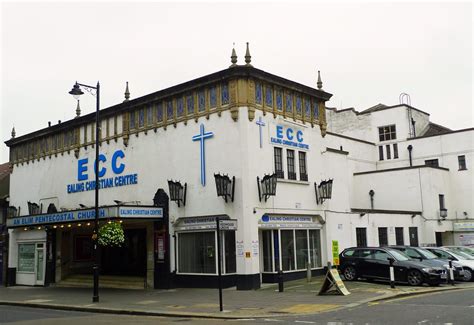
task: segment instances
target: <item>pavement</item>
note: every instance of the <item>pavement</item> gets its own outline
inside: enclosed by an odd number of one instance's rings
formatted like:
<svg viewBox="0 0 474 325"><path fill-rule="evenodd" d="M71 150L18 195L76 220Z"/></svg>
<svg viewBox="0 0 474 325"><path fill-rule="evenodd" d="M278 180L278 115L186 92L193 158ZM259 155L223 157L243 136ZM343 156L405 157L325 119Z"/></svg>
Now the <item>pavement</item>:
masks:
<svg viewBox="0 0 474 325"><path fill-rule="evenodd" d="M395 289L391 289L388 283L359 281L351 282L344 282L350 294L346 296L333 294L318 296L324 277L314 277L310 283L305 279L285 282L284 292L278 292L278 284L263 284L261 289L249 291L238 291L234 288L223 289L223 298L224 312L219 311L218 289L179 288L170 290L159 290L151 289L137 290L115 289L99 289L100 302L92 304L92 289L83 288L37 287L16 286L0 288L0 305L10 305L80 311L120 314L158 316L168 316L221 319L239 319L265 317L304 315L308 315L354 307L367 303L407 296L441 291L474 288L474 283L458 283L454 286L446 284L437 287L397 285Z"/></svg>

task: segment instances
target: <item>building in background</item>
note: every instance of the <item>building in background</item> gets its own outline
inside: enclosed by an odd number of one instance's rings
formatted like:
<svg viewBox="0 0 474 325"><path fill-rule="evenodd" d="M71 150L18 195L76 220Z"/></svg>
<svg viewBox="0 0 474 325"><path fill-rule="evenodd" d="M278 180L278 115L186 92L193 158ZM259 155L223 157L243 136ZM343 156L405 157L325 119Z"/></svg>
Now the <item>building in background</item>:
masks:
<svg viewBox="0 0 474 325"><path fill-rule="evenodd" d="M285 279L304 277L309 266L314 273L321 272L328 261L333 261L332 248L336 240L340 250L348 246L397 244L428 245L454 243L459 230L468 236L470 230L455 225L468 225L472 214L472 170L473 130L453 131L429 123L427 114L406 105L390 107L379 105L366 111L326 109L325 104L332 96L323 90L320 75L314 88L253 68L247 51L245 65L236 65L237 59L233 54L231 66L227 69L131 100L127 88L125 102L100 110L100 216L102 225L111 220L121 220L127 240L122 248L101 248L101 272L103 276L119 276L118 285L125 286L133 281L152 287L192 286L217 287L217 239L221 240L224 285L242 290L259 288L262 282L274 282L278 271L283 270ZM13 168L10 181L11 216L7 220L10 237L9 272L15 275L9 284L40 285L88 282L92 269L91 241L94 197L94 114L82 115L78 117L7 141ZM220 198L216 183L226 175L233 189ZM269 174L277 177L276 194L264 187ZM170 189L181 186L185 194L177 199ZM223 229L218 237L215 218L222 220ZM438 165L423 161L438 159ZM407 119L408 109L415 123ZM417 135L411 134L414 124Z"/></svg>

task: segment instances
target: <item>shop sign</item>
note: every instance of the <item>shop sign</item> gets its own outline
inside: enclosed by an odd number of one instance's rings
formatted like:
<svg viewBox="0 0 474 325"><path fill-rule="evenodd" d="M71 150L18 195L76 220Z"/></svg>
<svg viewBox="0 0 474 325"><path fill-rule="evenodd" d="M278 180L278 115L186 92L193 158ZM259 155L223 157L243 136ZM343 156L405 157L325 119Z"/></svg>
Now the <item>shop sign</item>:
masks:
<svg viewBox="0 0 474 325"><path fill-rule="evenodd" d="M305 138L303 130L299 128L292 126L288 126L280 124L277 124L273 130L274 133L271 135L270 140L271 143L277 145L281 145L300 149L304 149L309 150L309 145L305 142Z"/></svg>
<svg viewBox="0 0 474 325"><path fill-rule="evenodd" d="M219 222L219 226L221 230L237 230L237 220L222 220Z"/></svg>
<svg viewBox="0 0 474 325"><path fill-rule="evenodd" d="M457 222L453 223L453 230L456 231L474 231L474 222Z"/></svg>
<svg viewBox="0 0 474 325"><path fill-rule="evenodd" d="M110 158L110 164L108 158L104 154L100 154L98 158L99 164L98 172L99 180L99 189L124 186L138 184L138 174L136 173L121 175L125 170L126 166L124 162L125 154L122 150L116 150ZM67 184L66 189L68 194L87 191L95 190L96 186L95 181L94 165L95 165L94 161L89 162L89 158L78 159L77 166L77 183ZM89 176L89 170L93 172L90 178ZM110 175L112 172L113 176Z"/></svg>
<svg viewBox="0 0 474 325"><path fill-rule="evenodd" d="M162 218L163 216L163 209L161 208L145 207L125 207L121 206L120 208L119 206L119 211L118 216L126 218L130 217L137 218Z"/></svg>
<svg viewBox="0 0 474 325"><path fill-rule="evenodd" d="M335 265L339 265L339 254L338 241L336 240L332 240L332 246L333 264Z"/></svg>
<svg viewBox="0 0 474 325"><path fill-rule="evenodd" d="M266 228L308 228L309 226L314 227L321 227L320 223L314 222L313 216L303 216L281 215L270 215L266 214L262 216L260 222L259 220L260 225Z"/></svg>
<svg viewBox="0 0 474 325"><path fill-rule="evenodd" d="M191 230L215 230L217 226L216 223L216 219L215 215L210 217L187 217L180 219L175 228L177 230L182 230L186 231ZM220 230L237 230L237 219L224 219L220 218ZM225 217L228 218L228 216Z"/></svg>

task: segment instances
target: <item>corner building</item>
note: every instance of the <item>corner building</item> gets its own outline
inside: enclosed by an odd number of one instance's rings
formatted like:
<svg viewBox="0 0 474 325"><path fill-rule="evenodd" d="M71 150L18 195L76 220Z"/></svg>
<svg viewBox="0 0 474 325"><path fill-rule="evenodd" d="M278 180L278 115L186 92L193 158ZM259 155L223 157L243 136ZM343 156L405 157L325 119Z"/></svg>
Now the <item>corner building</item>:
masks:
<svg viewBox="0 0 474 325"><path fill-rule="evenodd" d="M222 220L221 240L223 284L245 290L260 288L261 282L276 282L278 270L282 270L286 280L304 277L309 266L316 275L333 257L333 246L342 248L358 245L408 244L415 231L420 243L435 244L435 232L453 233L453 219L438 221L435 207L427 203L434 215L426 218L424 208L408 197L398 201L390 198L395 187L398 196L413 185L409 174L427 171L425 187L431 188L430 177L437 177L442 187L452 179L445 170L429 166L408 169L399 174L399 166L379 163L377 159L378 146L371 137L375 133L342 134L355 125L350 119L330 126L337 130L327 132L326 116L335 119L343 113L327 110L325 104L332 96L323 90L320 78L315 89L271 74L248 65L234 66L200 78L100 110L100 224L113 220L121 220L126 236L125 246L118 248L100 248L102 283L109 275L125 287L130 279L139 279L144 287L217 287L217 243L216 218ZM8 283L26 285L62 284L72 278L79 282L90 279L92 270L91 241L94 199L95 115L89 114L19 137L13 137L5 143L10 147L10 162L13 167L10 183ZM214 173L236 178L233 200L217 196ZM256 182L266 175L277 174L276 195L262 198ZM185 201L170 201L169 180L179 181L186 189ZM315 185L333 179L331 199L317 200ZM393 168L391 179L396 185L387 190L382 185L386 180L380 170ZM375 206L370 204L369 191L377 184ZM462 149L472 153L472 143L466 143ZM400 149L400 165L408 164ZM454 209L451 197L446 196L447 204ZM473 209L464 203L467 216Z"/></svg>

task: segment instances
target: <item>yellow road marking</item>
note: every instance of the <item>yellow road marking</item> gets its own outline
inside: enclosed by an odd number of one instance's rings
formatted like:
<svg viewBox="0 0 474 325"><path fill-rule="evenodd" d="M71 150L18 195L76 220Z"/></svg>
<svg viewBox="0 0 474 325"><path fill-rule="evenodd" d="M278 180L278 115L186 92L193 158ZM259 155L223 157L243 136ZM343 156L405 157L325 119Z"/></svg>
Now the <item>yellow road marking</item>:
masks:
<svg viewBox="0 0 474 325"><path fill-rule="evenodd" d="M334 309L339 307L341 305L333 304L297 304L290 307L283 309L282 310L282 311L290 313L309 313L325 311Z"/></svg>

